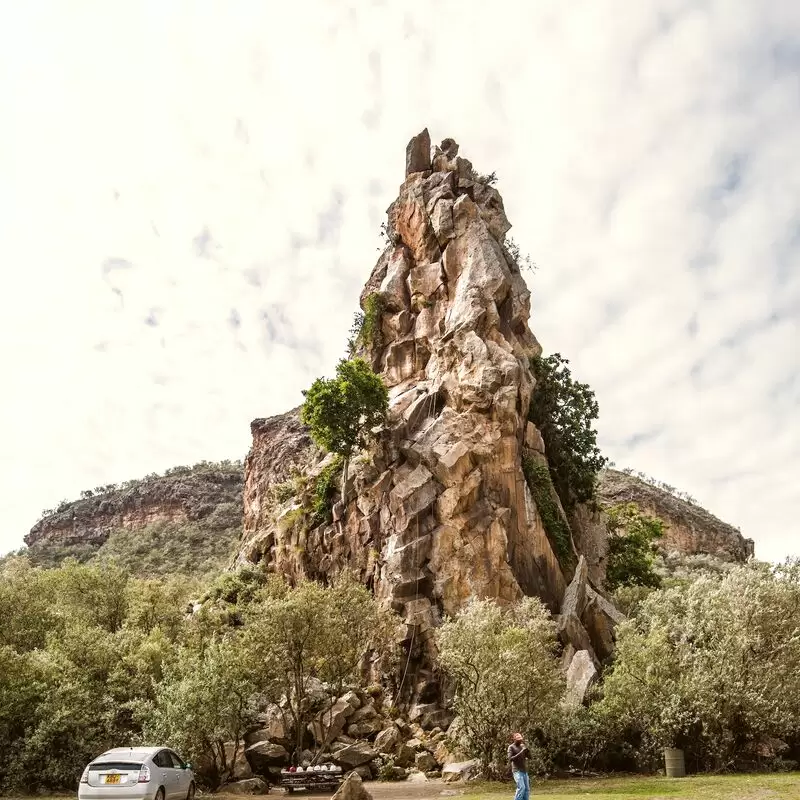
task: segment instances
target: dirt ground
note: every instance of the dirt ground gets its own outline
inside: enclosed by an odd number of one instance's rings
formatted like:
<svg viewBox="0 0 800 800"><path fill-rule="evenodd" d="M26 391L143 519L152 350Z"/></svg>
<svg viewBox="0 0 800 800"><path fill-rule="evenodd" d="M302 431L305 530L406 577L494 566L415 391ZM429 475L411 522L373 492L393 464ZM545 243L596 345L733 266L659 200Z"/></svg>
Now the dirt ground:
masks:
<svg viewBox="0 0 800 800"><path fill-rule="evenodd" d="M800 800L800 773L787 774L766 774L699 776L675 779L653 776L618 776L602 778L559 780L533 780L531 788L531 800L543 795L548 800ZM420 783L406 782L389 783L369 781L364 784L375 800L513 800L514 784L483 783L447 784L438 779ZM311 800L329 800L330 794L299 792L290 796L296 800L307 797ZM242 800L241 796L214 795L214 800ZM272 794L290 798L279 790Z"/></svg>

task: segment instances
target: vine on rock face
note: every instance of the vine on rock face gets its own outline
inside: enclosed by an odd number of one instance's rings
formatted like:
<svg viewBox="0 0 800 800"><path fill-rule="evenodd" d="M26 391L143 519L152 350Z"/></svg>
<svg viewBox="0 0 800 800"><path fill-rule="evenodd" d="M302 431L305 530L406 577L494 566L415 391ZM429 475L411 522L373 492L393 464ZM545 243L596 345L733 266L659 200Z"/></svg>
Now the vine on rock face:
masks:
<svg viewBox="0 0 800 800"><path fill-rule="evenodd" d="M556 353L547 357L540 357L530 360L536 382L529 410L529 420L537 426L543 438L551 477L564 509L570 512L577 504L594 500L597 474L607 464L597 445L597 433L592 426L598 416L599 408L593 392L588 385L574 380L567 366L568 360Z"/></svg>
<svg viewBox="0 0 800 800"><path fill-rule="evenodd" d="M313 485L313 499L311 523L312 527L331 521L333 500L336 489L336 483L343 470L343 459L338 455L329 465L324 468L316 478Z"/></svg>
<svg viewBox="0 0 800 800"><path fill-rule="evenodd" d="M571 533L554 500L551 493L553 486L548 468L543 464L539 464L532 457L528 456L523 459L523 471L546 532L559 560L562 565L569 563L572 559Z"/></svg>
<svg viewBox="0 0 800 800"><path fill-rule="evenodd" d="M355 313L348 341L348 350L351 358L361 346L377 350L381 349L383 345L383 336L381 326L382 315L384 310L384 299L378 292L373 292L365 298L363 310Z"/></svg>

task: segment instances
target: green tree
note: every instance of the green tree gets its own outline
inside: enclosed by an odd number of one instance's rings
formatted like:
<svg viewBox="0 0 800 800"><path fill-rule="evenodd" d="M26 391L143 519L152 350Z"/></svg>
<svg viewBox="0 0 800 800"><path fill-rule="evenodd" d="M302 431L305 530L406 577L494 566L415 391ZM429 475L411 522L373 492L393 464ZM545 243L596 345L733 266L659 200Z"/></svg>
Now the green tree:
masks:
<svg viewBox="0 0 800 800"><path fill-rule="evenodd" d="M598 416L599 406L589 385L574 380L568 367L569 361L556 353L549 356L532 359L531 365L536 383L530 405L529 418L540 431L544 442L550 471L553 483L565 509L569 510L577 503L588 502L594 498L597 473L607 463L597 445L597 434L592 425Z"/></svg>
<svg viewBox="0 0 800 800"><path fill-rule="evenodd" d="M614 591L622 587L633 586L658 588L661 584L661 579L654 569L655 559L655 543L663 536L664 528L663 522L655 517L641 513L633 502L614 506L607 510L608 552L606 586L609 591Z"/></svg>
<svg viewBox="0 0 800 800"><path fill-rule="evenodd" d="M388 391L382 380L363 359L357 358L349 360L341 359L337 366L335 379L318 378L303 394L305 399L301 412L301 421L309 427L313 440L324 449L339 455L344 459L342 487L346 484L348 462L353 452L366 446L374 428L383 423L388 407Z"/></svg>
<svg viewBox="0 0 800 800"><path fill-rule="evenodd" d="M153 705L140 708L144 741L154 743L167 743L192 760L200 773L214 788L231 778L234 765L243 752L245 731L255 720L255 688L245 652L237 635L232 633L207 644L201 653L185 646L180 649L174 662L166 668L163 681L157 686Z"/></svg>
<svg viewBox="0 0 800 800"><path fill-rule="evenodd" d="M614 720L631 740L640 742L639 753L652 767L664 746L685 748L691 760L712 769L734 764L743 757L753 757L760 742L769 737L790 740L800 734L800 562L790 562L778 567L763 565L739 566L723 577L703 573L693 581L652 593L642 604L635 619L623 623L617 630L618 642L613 671L605 682L601 706L606 720Z"/></svg>
<svg viewBox="0 0 800 800"><path fill-rule="evenodd" d="M293 590L274 584L266 588L263 600L250 604L245 615L245 640L252 657L254 680L262 696L285 696L295 732L297 750L301 750L311 708L309 700L309 679L316 678L340 689L347 680L357 680L361 658L372 650L381 655L389 650L397 621L393 615L382 610L368 589L347 574L342 574L329 587L307 580Z"/></svg>
<svg viewBox="0 0 800 800"><path fill-rule="evenodd" d="M0 576L0 646L7 645L19 653L43 648L49 632L61 625L61 619L56 610L54 599L42 572L32 566L26 557L17 557L7 561Z"/></svg>
<svg viewBox="0 0 800 800"><path fill-rule="evenodd" d="M439 655L439 666L453 687L453 707L462 722L462 740L467 749L480 759L485 775L497 774L505 763L505 749L511 731L531 731L547 724L556 711L565 687L558 668L555 626L543 604L537 598L527 598L518 605L504 608L491 601L472 601L462 613L444 623L436 632Z"/></svg>

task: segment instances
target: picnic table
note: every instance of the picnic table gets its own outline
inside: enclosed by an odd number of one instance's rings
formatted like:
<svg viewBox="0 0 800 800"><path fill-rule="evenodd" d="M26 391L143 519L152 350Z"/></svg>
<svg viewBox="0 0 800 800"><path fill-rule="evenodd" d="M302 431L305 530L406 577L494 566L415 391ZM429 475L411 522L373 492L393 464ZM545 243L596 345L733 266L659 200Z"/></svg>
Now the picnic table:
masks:
<svg viewBox="0 0 800 800"><path fill-rule="evenodd" d="M334 769L327 769L299 768L295 771L282 770L280 776L280 786L285 789L287 793L292 793L297 789L305 789L309 790L318 789L338 789L344 778L344 772L338 767Z"/></svg>

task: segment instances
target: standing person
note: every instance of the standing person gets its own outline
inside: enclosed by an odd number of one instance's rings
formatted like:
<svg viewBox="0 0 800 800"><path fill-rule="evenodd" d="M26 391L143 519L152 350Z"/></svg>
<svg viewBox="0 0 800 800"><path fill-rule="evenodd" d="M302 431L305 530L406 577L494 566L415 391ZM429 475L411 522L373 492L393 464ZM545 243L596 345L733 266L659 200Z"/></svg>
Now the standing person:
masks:
<svg viewBox="0 0 800 800"><path fill-rule="evenodd" d="M530 790L529 776L527 769L527 760L530 755L528 748L521 733L515 733L512 738L512 742L509 746L508 751L508 759L512 767L512 772L516 786L516 792L513 800L529 800Z"/></svg>

